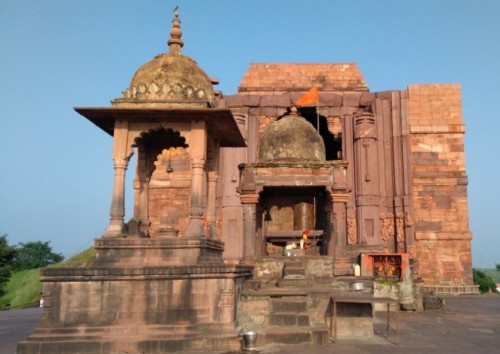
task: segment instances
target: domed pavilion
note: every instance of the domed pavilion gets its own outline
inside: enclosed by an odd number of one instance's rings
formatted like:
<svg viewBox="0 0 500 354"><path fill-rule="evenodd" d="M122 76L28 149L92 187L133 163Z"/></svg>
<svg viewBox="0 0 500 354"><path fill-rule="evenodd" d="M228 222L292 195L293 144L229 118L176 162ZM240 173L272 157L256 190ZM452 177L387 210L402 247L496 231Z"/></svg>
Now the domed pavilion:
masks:
<svg viewBox="0 0 500 354"><path fill-rule="evenodd" d="M67 268L47 268L43 274L44 315L39 328L26 341L19 344L18 353L163 353L175 351L220 350L242 350L242 339L238 332L235 307L244 280L251 276L251 266L224 264L222 256L224 249L216 224L215 214L220 150L225 147L245 147L245 141L230 109L216 108L214 82L191 58L181 54L182 43L179 17L176 11L170 34L168 53L158 55L137 70L123 96L114 100L110 108L74 108L113 138L114 181L109 226L101 237L95 240L96 261L89 267L79 269ZM133 217L125 222L125 177L132 154L136 154L137 165L135 171Z"/></svg>

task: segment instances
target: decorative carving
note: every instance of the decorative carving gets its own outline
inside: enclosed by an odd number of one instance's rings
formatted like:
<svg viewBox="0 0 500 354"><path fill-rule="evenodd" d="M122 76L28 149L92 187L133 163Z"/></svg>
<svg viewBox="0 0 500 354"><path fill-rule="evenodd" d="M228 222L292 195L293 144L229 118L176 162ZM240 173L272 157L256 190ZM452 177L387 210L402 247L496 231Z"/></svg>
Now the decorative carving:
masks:
<svg viewBox="0 0 500 354"><path fill-rule="evenodd" d="M367 138L374 139L376 138L376 128L375 119L373 114L366 112L362 112L356 114L355 118L355 139L363 139Z"/></svg>
<svg viewBox="0 0 500 354"><path fill-rule="evenodd" d="M394 214L390 212L388 213L382 213L380 216L380 236L383 242L387 241L389 238L394 236Z"/></svg>
<svg viewBox="0 0 500 354"><path fill-rule="evenodd" d="M217 219L215 224L216 230L217 228L218 235L222 235L222 219Z"/></svg>
<svg viewBox="0 0 500 354"><path fill-rule="evenodd" d="M415 246L411 245L412 246L407 246L407 252L409 256L410 259L412 259L416 258L416 250Z"/></svg>
<svg viewBox="0 0 500 354"><path fill-rule="evenodd" d="M342 133L342 122L340 117L336 116L334 117L328 117L327 119L328 125L328 129L333 135L335 140L341 139Z"/></svg>
<svg viewBox="0 0 500 354"><path fill-rule="evenodd" d="M379 218L380 220L380 237L383 242L387 241L388 237L387 223L386 219L386 215L385 213L381 213Z"/></svg>
<svg viewBox="0 0 500 354"><path fill-rule="evenodd" d="M405 214L405 222L406 226L412 226L413 224L412 216L409 211L406 211Z"/></svg>
<svg viewBox="0 0 500 354"><path fill-rule="evenodd" d="M180 83L174 83L158 85L155 81L150 83L139 83L138 85L127 88L123 93L123 98L130 99L174 99L206 101L206 91L202 88L196 88L190 85L184 85Z"/></svg>
<svg viewBox="0 0 500 354"><path fill-rule="evenodd" d="M404 234L405 216L403 212L397 212L396 217L397 215L396 221L397 241L399 242L403 242L404 240L405 232Z"/></svg>
<svg viewBox="0 0 500 354"><path fill-rule="evenodd" d="M357 230L356 219L354 213L350 212L348 216L347 223L348 243L349 245L356 244L357 242Z"/></svg>

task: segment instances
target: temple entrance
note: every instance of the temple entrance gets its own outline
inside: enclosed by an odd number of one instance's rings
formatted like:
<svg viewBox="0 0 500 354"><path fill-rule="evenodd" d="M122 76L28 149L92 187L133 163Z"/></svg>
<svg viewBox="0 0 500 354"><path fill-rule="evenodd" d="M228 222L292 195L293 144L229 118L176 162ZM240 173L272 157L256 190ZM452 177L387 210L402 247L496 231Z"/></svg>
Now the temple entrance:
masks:
<svg viewBox="0 0 500 354"><path fill-rule="evenodd" d="M263 209L262 218L264 249L266 255L284 255L287 249L304 249L303 255L325 255L325 233L326 217L324 205L324 188L318 187L265 187L261 195L261 205Z"/></svg>

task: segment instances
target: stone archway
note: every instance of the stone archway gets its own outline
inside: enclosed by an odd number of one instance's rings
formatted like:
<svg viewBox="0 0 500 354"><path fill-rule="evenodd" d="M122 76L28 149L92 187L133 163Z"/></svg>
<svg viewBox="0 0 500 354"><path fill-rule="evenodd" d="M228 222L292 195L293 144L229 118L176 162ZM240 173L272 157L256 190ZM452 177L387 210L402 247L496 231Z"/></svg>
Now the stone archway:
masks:
<svg viewBox="0 0 500 354"><path fill-rule="evenodd" d="M175 204L189 205L189 182L190 178L189 155L186 150L188 146L185 139L179 132L169 128L159 127L142 133L134 141L138 154L137 158L136 177L134 184L134 216L129 222L129 236L155 237L161 224L167 224L177 227L183 224L187 224L187 215L180 215ZM176 184L178 188L186 189L185 193L180 193L175 189L176 183L171 183L174 178L187 180L187 183Z"/></svg>

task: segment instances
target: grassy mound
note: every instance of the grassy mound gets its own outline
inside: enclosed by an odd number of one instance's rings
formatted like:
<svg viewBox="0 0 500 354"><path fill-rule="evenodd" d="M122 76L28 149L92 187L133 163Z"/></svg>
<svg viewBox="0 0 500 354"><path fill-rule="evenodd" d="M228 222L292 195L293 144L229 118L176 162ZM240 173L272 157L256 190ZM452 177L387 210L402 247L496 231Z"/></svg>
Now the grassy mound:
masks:
<svg viewBox="0 0 500 354"><path fill-rule="evenodd" d="M4 295L0 297L0 309L7 309L24 308L38 306L41 295L42 285L40 281L40 269L35 269L25 270L12 273L11 277L5 287L5 291ZM85 267L90 265L96 258L96 250L92 247L61 262L50 266L51 267Z"/></svg>
<svg viewBox="0 0 500 354"><path fill-rule="evenodd" d="M90 265L96 258L96 250L92 247L63 261L52 266L55 267L86 267Z"/></svg>
<svg viewBox="0 0 500 354"><path fill-rule="evenodd" d="M0 309L17 308L24 308L38 306L40 298L41 290L42 286L39 280L40 276L40 269L31 269L29 270L25 270L13 273L5 287L5 294L0 299Z"/></svg>

